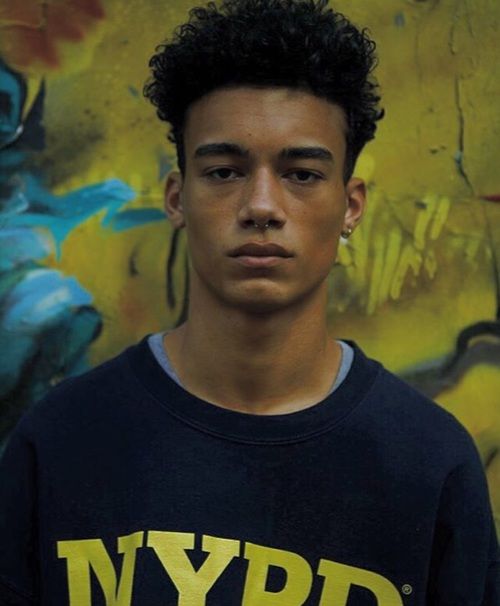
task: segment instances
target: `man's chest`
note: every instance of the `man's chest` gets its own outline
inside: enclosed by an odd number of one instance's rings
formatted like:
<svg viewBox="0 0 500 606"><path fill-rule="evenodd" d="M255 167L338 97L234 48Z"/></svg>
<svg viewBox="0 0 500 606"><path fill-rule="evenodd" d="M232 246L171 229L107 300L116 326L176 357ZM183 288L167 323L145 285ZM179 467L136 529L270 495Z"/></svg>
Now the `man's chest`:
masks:
<svg viewBox="0 0 500 606"><path fill-rule="evenodd" d="M168 604L183 606L296 606L400 606L412 596L411 604L419 604L424 582L423 556L431 529L415 522L417 517L398 497L404 485L394 486L394 476L384 488L383 469L378 484L371 477L374 470L355 469L318 459L279 456L271 458L261 452L250 458L224 449L208 458L181 448L168 454L149 452L147 457L126 455L110 457L105 463L78 470L79 481L58 482L51 492L51 511L41 517L50 520L41 530L44 572L42 576L51 605L86 606L129 606ZM57 587L58 600L54 599L53 587Z"/></svg>

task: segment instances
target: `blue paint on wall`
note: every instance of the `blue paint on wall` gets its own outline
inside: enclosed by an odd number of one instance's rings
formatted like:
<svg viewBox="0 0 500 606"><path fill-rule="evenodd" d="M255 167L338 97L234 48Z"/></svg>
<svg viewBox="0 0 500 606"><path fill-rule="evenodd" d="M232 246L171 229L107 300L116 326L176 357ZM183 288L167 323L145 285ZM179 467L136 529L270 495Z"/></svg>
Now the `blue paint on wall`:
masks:
<svg viewBox="0 0 500 606"><path fill-rule="evenodd" d="M134 190L121 180L115 179L88 185L62 195L55 195L46 188L40 175L33 172L28 163L29 153L43 148L43 86L25 120L21 123L26 95L26 86L22 75L11 70L0 61L0 91L3 101L0 105L0 444L23 410L44 395L54 383L65 377L80 373L87 369L86 353L89 345L98 335L102 326L101 314L92 306L92 295L80 285L74 277L65 276L60 272L43 266L44 259L50 254L60 257L62 244L73 229L98 213L102 213L101 225L116 232L165 219L164 212L154 208L122 209L137 196Z"/></svg>
<svg viewBox="0 0 500 606"><path fill-rule="evenodd" d="M106 224L116 232L127 230L131 228L159 221L164 221L166 217L165 213L155 208L146 208L142 209L133 209L125 210L114 215Z"/></svg>
<svg viewBox="0 0 500 606"><path fill-rule="evenodd" d="M6 228L2 227L0 230L0 272L5 272L13 269L30 261L42 259L46 257L53 249L53 243L49 235L42 231L32 230L21 228Z"/></svg>
<svg viewBox="0 0 500 606"><path fill-rule="evenodd" d="M138 98L140 97L139 90L138 92L137 88L132 85L128 85L128 90L133 97Z"/></svg>
<svg viewBox="0 0 500 606"><path fill-rule="evenodd" d="M107 211L101 223L108 226L113 217L123 205L136 197L135 192L128 185L117 179L112 179L98 184L87 186L61 196L55 196L44 188L36 177L28 173L18 173L22 191L13 192L12 196L16 197L22 196L29 204L19 208L23 212L10 212L9 216L1 217L2 223L5 227L44 228L50 231L55 241L57 255L60 255L61 245L72 230L86 220L100 211Z"/></svg>
<svg viewBox="0 0 500 606"><path fill-rule="evenodd" d="M398 27L403 27L406 25L406 21L404 13L400 12L398 12L394 17L394 24Z"/></svg>

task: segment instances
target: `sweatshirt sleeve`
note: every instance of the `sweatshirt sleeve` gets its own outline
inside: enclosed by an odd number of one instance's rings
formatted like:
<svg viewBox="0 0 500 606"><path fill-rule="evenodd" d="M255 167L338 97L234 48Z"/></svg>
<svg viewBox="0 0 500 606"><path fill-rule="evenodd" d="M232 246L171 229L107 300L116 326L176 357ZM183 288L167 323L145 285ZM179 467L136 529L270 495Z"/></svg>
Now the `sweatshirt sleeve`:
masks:
<svg viewBox="0 0 500 606"><path fill-rule="evenodd" d="M37 583L36 542L36 515L35 511L36 495L36 485L35 458L34 447L18 428L12 434L0 461L0 606L31 606L37 603L36 592Z"/></svg>
<svg viewBox="0 0 500 606"><path fill-rule="evenodd" d="M477 450L470 438L469 454L466 461L451 472L444 485L440 501L429 577L428 606L500 606L500 570L498 544L485 475Z"/></svg>

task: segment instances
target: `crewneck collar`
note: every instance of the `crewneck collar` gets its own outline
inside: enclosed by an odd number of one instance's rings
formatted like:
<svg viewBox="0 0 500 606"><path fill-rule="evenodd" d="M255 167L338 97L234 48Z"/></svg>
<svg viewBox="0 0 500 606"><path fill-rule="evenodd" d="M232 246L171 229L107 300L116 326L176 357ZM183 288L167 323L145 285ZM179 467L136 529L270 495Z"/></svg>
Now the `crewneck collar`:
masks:
<svg viewBox="0 0 500 606"><path fill-rule="evenodd" d="M196 429L227 440L249 443L270 443L279 444L302 441L335 428L360 404L370 390L377 375L381 368L380 364L366 357L355 343L347 341L354 350L354 358L351 368L344 381L336 391L320 402L302 410L290 413L273 415L259 415L230 410L205 401L190 393L170 378L158 364L147 342L149 334L137 344L127 349L124 353L134 375L148 395L167 410L172 416Z"/></svg>

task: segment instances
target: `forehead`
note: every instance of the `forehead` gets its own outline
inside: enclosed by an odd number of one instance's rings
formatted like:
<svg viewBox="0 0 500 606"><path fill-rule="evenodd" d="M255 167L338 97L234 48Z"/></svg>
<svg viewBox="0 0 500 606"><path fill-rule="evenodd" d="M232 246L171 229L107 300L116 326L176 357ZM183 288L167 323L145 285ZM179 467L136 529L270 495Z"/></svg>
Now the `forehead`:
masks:
<svg viewBox="0 0 500 606"><path fill-rule="evenodd" d="M244 86L240 87L218 89L206 95L192 104L188 111L184 133L184 141L187 157L191 156L197 146L213 142L229 142L243 145L252 153L266 152L277 153L284 148L303 145L319 145L329 148L336 157L344 157L346 125L345 114L339 106L305 91L280 87L265 88Z"/></svg>

